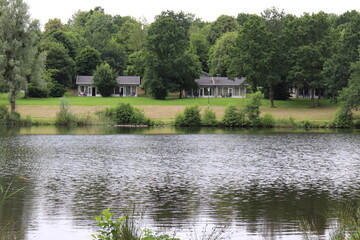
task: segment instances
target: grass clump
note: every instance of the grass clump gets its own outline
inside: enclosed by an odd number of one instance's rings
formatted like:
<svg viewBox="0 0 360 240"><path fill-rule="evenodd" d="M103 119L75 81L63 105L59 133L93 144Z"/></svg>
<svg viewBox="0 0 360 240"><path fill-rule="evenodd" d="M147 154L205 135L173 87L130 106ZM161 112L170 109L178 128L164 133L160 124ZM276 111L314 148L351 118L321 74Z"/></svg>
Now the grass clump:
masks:
<svg viewBox="0 0 360 240"><path fill-rule="evenodd" d="M360 239L360 211L359 204L353 202L351 203L347 203L338 211L337 216L337 223L334 227L333 231L331 231L329 235L326 239L333 240L356 240ZM308 240L312 239L317 240L323 239L323 237L314 236L313 232L316 227L313 221L300 221L300 229L303 235L303 239L308 239Z"/></svg>
<svg viewBox="0 0 360 240"><path fill-rule="evenodd" d="M294 118L290 117L291 118L285 118L277 119L275 125L275 127L284 128L296 128L297 126L297 125Z"/></svg>
<svg viewBox="0 0 360 240"><path fill-rule="evenodd" d="M62 98L60 102L60 111L57 113L56 120L55 124L61 126L65 126L76 125L76 119L75 115L71 112L69 102L64 98Z"/></svg>
<svg viewBox="0 0 360 240"><path fill-rule="evenodd" d="M74 115L70 109L70 105L67 99L63 98L61 98L60 103L60 110L57 114L56 116L55 125L62 126L81 126L90 125L91 123L91 118L89 114L88 115L80 116L81 117Z"/></svg>
<svg viewBox="0 0 360 240"><path fill-rule="evenodd" d="M105 117L116 124L121 125L149 125L147 126L154 125L154 124L150 119L144 116L143 112L142 112L138 109L133 107L128 103L119 103L118 106L110 108L106 108L104 113Z"/></svg>
<svg viewBox="0 0 360 240"><path fill-rule="evenodd" d="M276 121L274 117L273 118L272 114L268 113L264 115L261 119L261 123L262 127L267 128L271 128L275 126L276 125Z"/></svg>

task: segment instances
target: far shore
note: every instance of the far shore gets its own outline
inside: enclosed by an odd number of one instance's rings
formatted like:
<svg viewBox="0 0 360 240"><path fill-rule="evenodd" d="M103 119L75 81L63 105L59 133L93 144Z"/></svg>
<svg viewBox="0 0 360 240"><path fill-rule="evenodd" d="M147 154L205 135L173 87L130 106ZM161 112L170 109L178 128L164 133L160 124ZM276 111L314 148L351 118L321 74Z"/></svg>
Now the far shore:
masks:
<svg viewBox="0 0 360 240"><path fill-rule="evenodd" d="M222 120L226 107L230 105L239 106L244 106L248 100L243 98L189 98L179 99L173 95L165 100L157 100L147 97L110 97L106 98L100 97L82 97L67 95L66 98L69 102L71 111L77 115L89 115L93 118L98 119L97 112L102 112L106 108L115 106L119 103L128 103L137 108L141 109L148 118L165 123L170 123L174 121L176 115L184 111L185 107L196 105L203 111L210 107L216 114L218 120ZM287 119L292 118L298 121L307 120L317 122L328 122L332 121L340 104L332 103L326 99L322 99L320 105L314 108L310 108L310 99L303 98L299 99L292 99L284 101L276 100L275 103L276 108L270 108L270 102L266 99L262 100L261 115L269 113L276 119ZM60 98L24 98L20 95L17 101L16 111L21 114L22 118L30 117L32 120L42 122L50 122L55 121L58 110L59 112ZM0 97L0 104L9 106L7 94L1 92ZM360 117L360 111L354 111L354 116Z"/></svg>

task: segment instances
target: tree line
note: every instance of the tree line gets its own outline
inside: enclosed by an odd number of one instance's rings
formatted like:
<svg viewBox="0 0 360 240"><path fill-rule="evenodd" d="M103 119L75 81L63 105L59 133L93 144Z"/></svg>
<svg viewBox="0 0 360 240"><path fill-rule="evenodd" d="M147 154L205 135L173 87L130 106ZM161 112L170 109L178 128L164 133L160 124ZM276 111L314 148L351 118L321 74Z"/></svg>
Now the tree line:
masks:
<svg viewBox="0 0 360 240"><path fill-rule="evenodd" d="M266 9L259 15L239 13L237 17L221 15L213 22L205 22L191 14L182 12L164 11L157 15L153 23L149 24L144 20L138 20L128 16L106 14L101 6L88 11L76 11L66 24L56 18L50 19L41 31L39 22L30 18L27 5L21 0L0 0L0 91L10 93L9 98L13 111L17 94L22 90L26 90L26 96L37 97L62 96L67 88L74 88L76 75L94 75L97 68L113 72L107 76L128 75L141 76L142 86L148 94L157 99L164 99L169 92L178 91L181 97L182 90L196 88L195 79L199 77L201 72L208 72L211 76L246 77L248 85L254 92L260 88L273 107L275 99L289 99L291 88L308 89L312 99L312 106L316 106L315 91L337 102L342 90L352 84L348 91L354 96L352 106L359 106L359 85L360 67L359 56L360 34L360 13L354 10L338 15L322 12L295 16L275 8ZM350 94L342 94L344 100Z"/></svg>

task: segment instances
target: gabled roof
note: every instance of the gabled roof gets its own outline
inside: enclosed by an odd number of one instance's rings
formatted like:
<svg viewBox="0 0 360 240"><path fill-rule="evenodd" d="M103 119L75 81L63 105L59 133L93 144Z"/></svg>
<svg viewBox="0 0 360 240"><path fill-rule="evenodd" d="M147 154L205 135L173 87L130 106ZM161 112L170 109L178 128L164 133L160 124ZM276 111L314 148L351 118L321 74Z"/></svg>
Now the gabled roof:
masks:
<svg viewBox="0 0 360 240"><path fill-rule="evenodd" d="M138 76L118 76L116 79L118 84L121 85L140 85L140 77ZM93 83L93 76L77 76L76 80L76 84L79 85L83 84L88 85L92 85Z"/></svg>
<svg viewBox="0 0 360 240"><path fill-rule="evenodd" d="M236 78L232 80L226 77L200 77L200 78L195 80L198 84L200 86L238 86L243 85L246 79L245 77L240 78Z"/></svg>

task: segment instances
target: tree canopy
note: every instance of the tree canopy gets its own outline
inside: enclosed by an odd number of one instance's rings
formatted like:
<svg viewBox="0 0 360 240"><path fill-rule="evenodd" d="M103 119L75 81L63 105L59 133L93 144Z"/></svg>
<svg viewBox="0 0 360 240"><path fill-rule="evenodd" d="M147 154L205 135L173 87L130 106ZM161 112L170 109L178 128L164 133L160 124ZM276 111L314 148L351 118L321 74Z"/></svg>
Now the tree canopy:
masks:
<svg viewBox="0 0 360 240"><path fill-rule="evenodd" d="M9 69L19 71L22 81L2 80L0 84L1 91L10 91L15 81L16 89L12 97L21 90L26 90L27 84L46 79L47 84L31 84L49 88L55 84L64 87L75 87L75 75L92 75L99 63L107 63L119 75L141 75L142 86L152 97L164 99L168 92L179 92L179 97L184 90L197 87L195 80L203 70L211 76L245 77L250 89L254 92L261 90L274 107L274 99L286 99L291 95L293 87L309 92L313 100L311 106L315 106L315 94L337 101L341 90L350 86L354 66L360 59L357 51L360 44L360 13L354 10L340 15L328 14L323 12L294 16L275 8L266 9L259 15L240 13L236 16L220 15L214 22L205 22L190 13L165 11L156 16L154 22L149 24L144 20L135 19L130 16L109 15L103 7L96 7L92 10L75 12L66 24L59 19L53 18L44 24L44 32L40 30L38 22L30 20L26 7L19 7L24 2L17 0L0 0L4 14L1 15L1 34L5 36L0 47L2 59L2 76L9 75ZM23 46L29 46L17 57L22 58L21 71L17 67L11 68L9 62L6 66L6 59L15 59L15 52L19 49L16 41L22 42ZM39 66L45 66L44 72ZM21 13L15 16L14 11ZM11 49L5 55L6 49Z"/></svg>

